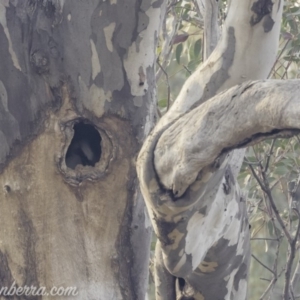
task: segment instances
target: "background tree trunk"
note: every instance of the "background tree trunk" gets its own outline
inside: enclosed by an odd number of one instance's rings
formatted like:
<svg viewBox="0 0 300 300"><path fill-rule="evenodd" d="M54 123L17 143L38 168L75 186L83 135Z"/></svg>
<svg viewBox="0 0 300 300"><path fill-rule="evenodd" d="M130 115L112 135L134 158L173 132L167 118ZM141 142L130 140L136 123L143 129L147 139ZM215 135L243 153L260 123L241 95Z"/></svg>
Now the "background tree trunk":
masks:
<svg viewBox="0 0 300 300"><path fill-rule="evenodd" d="M154 65L157 33L164 10L161 1L101 1L97 0L83 1L18 1L0 0L0 7L0 175L0 287L10 287L15 280L17 286L45 286L48 291L54 286L77 286L79 294L75 299L144 299L147 285L149 248L151 228L138 186L135 170L135 159L140 146L154 124L156 117ZM59 299L55 297L41 296L37 299Z"/></svg>

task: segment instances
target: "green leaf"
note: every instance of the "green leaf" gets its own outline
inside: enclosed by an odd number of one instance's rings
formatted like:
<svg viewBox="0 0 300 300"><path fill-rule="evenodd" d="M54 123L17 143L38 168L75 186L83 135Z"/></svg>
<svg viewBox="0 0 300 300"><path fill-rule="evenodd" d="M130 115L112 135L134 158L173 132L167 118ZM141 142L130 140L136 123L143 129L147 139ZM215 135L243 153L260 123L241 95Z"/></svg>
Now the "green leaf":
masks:
<svg viewBox="0 0 300 300"><path fill-rule="evenodd" d="M298 29L297 22L293 19L289 20L288 19L288 24L290 27L293 34L297 34L298 33ZM289 19L289 17L286 18Z"/></svg>
<svg viewBox="0 0 300 300"><path fill-rule="evenodd" d="M296 7L294 7L290 9L291 13L289 13L288 12L287 17L300 15L300 8Z"/></svg>
<svg viewBox="0 0 300 300"><path fill-rule="evenodd" d="M197 65L196 64L195 60L191 60L191 62L190 60L187 66L188 69L192 72L195 70Z"/></svg>
<svg viewBox="0 0 300 300"><path fill-rule="evenodd" d="M167 99L162 99L158 102L158 106L161 108L165 108L167 105Z"/></svg>
<svg viewBox="0 0 300 300"><path fill-rule="evenodd" d="M202 43L201 39L200 39L196 41L194 45L194 56L197 57L199 56L201 49L201 43Z"/></svg>
<svg viewBox="0 0 300 300"><path fill-rule="evenodd" d="M273 224L271 220L270 219L267 223L268 232L271 237L275 236L274 235L274 228Z"/></svg>
<svg viewBox="0 0 300 300"><path fill-rule="evenodd" d="M180 60L183 49L183 45L181 44L179 44L176 48L176 54L175 52L176 58L176 60L178 64L180 64Z"/></svg>
<svg viewBox="0 0 300 300"><path fill-rule="evenodd" d="M257 161L257 160L255 156L248 156L246 157L247 161L248 161L252 163L258 162Z"/></svg>
<svg viewBox="0 0 300 300"><path fill-rule="evenodd" d="M294 56L286 56L285 55L284 60L288 61L299 62L300 61L300 57Z"/></svg>
<svg viewBox="0 0 300 300"><path fill-rule="evenodd" d="M269 242L265 241L265 252L268 252L268 243Z"/></svg>
<svg viewBox="0 0 300 300"><path fill-rule="evenodd" d="M185 33L175 35L173 38L172 43L173 45L185 42L188 39L189 35L190 34L183 32Z"/></svg>
<svg viewBox="0 0 300 300"><path fill-rule="evenodd" d="M288 170L286 166L281 166L277 167L277 165L275 169L274 168L274 173L281 176L287 174L288 172Z"/></svg>

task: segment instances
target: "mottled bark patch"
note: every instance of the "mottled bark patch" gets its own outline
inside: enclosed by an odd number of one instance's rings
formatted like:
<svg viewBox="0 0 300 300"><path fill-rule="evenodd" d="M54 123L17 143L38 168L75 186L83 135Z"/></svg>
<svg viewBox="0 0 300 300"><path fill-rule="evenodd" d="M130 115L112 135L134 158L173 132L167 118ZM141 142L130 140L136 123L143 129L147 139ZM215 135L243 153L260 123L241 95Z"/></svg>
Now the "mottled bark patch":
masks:
<svg viewBox="0 0 300 300"><path fill-rule="evenodd" d="M263 23L264 31L264 32L268 32L271 31L275 22L274 21L271 17L272 16L266 16L266 17Z"/></svg>
<svg viewBox="0 0 300 300"><path fill-rule="evenodd" d="M251 9L254 13L251 18L250 21L251 26L253 26L257 24L265 17L263 24L264 29L265 33L271 31L275 22L274 21L270 15L272 13L273 3L271 0L259 0L253 4L251 8Z"/></svg>
<svg viewBox="0 0 300 300"><path fill-rule="evenodd" d="M176 281L176 286L177 298L175 299L182 300L195 300L194 296L195 292L194 288L190 285L182 278L178 277Z"/></svg>
<svg viewBox="0 0 300 300"><path fill-rule="evenodd" d="M159 233L158 238L164 247L165 246L173 244L173 242L168 236L177 226L177 224L170 222L165 221L156 217L155 218L155 222L156 222Z"/></svg>
<svg viewBox="0 0 300 300"><path fill-rule="evenodd" d="M0 290L3 286L3 288L7 287L9 289L13 282L14 281L9 267L6 255L2 252L0 250Z"/></svg>
<svg viewBox="0 0 300 300"><path fill-rule="evenodd" d="M153 2L152 6L153 8L157 8L161 7L162 3L163 5L163 0L158 0L154 2Z"/></svg>
<svg viewBox="0 0 300 300"><path fill-rule="evenodd" d="M231 66L232 66L234 58L236 45L235 29L233 27L229 27L228 32L227 47L222 56L223 56L223 63L219 70L212 74L209 81L205 86L202 97L200 101L203 102L209 99L215 95L218 90L222 85L229 77L228 71ZM198 106L199 105L199 101L197 101L192 107L193 108Z"/></svg>
<svg viewBox="0 0 300 300"><path fill-rule="evenodd" d="M25 211L25 210L21 209L19 215L19 220L20 228L23 228L19 239L23 238L22 243L24 245L23 252L23 256L26 263L25 268L25 272L24 285L29 286L39 287L38 277L37 272L38 272L37 265L38 260L36 251L37 235L32 221ZM28 299L40 299L40 297L31 296L33 297L28 297Z"/></svg>
<svg viewBox="0 0 300 300"><path fill-rule="evenodd" d="M49 71L49 60L46 53L45 52L41 50L37 50L31 54L30 60L35 69L38 74L48 73Z"/></svg>
<svg viewBox="0 0 300 300"><path fill-rule="evenodd" d="M242 280L247 280L248 274L248 267L246 263L243 263L240 267L234 278L234 288L237 292L239 287L239 282Z"/></svg>
<svg viewBox="0 0 300 300"><path fill-rule="evenodd" d="M230 166L227 166L226 170L225 171L225 183L223 183L223 189L225 194L228 195L230 194L231 190L231 185L234 185L235 181L231 170Z"/></svg>

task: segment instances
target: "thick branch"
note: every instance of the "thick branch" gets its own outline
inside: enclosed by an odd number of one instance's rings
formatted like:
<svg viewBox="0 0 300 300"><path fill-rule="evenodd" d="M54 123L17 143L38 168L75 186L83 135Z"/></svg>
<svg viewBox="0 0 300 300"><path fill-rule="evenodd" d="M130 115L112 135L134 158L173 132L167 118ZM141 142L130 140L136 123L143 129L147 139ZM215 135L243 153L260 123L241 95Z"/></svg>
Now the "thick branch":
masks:
<svg viewBox="0 0 300 300"><path fill-rule="evenodd" d="M157 130L197 105L202 103L219 93L237 84L250 80L266 79L275 61L277 53L283 2L279 0L274 1L272 6L265 7L266 3L260 0L248 0L246 1L232 0L228 12L225 23L223 27L222 36L217 46L214 51L204 63L193 73L185 83L175 102L168 113L164 117L156 127ZM257 5L260 9L254 9ZM268 27L268 21L272 26Z"/></svg>
<svg viewBox="0 0 300 300"><path fill-rule="evenodd" d="M182 117L163 133L157 144L155 152L155 167L161 181L167 190L172 190L175 195L181 196L190 184L194 182L200 171L206 166L214 162L219 155L232 149L245 146L267 137L280 135L280 131L287 130L290 134L293 129L300 129L299 117L300 113L299 98L300 85L298 80L280 81L264 81L249 82L240 86L236 86L225 92L218 95Z"/></svg>

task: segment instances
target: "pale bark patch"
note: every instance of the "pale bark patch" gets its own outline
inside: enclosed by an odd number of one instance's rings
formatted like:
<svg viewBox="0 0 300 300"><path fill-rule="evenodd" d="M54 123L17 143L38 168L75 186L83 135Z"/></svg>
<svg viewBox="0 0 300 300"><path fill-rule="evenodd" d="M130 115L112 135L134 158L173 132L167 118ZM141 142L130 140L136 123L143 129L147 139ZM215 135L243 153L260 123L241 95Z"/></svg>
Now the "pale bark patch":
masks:
<svg viewBox="0 0 300 300"><path fill-rule="evenodd" d="M113 47L112 41L113 35L115 29L116 23L112 22L114 23L112 23L106 27L103 28L104 33L107 47L110 52L113 52L114 48Z"/></svg>
<svg viewBox="0 0 300 300"><path fill-rule="evenodd" d="M124 62L124 66L131 89L131 94L134 96L144 96L148 89L148 78L146 77L145 78L143 85L140 85L140 70L142 69L145 75L147 76L147 68L152 67L153 63L155 60L155 52L153 47L156 43L158 29L159 29L161 15L157 13L161 8L156 8L150 7L142 14L146 14L148 18L148 24L145 24L144 29L138 34L143 38L140 40L138 39L129 47L127 57ZM133 60L135 63L131 64Z"/></svg>
<svg viewBox="0 0 300 300"><path fill-rule="evenodd" d="M14 67L20 71L22 71L16 54L13 48L11 39L8 27L7 28L6 13L6 7L4 6L9 6L9 4L5 2L3 3L5 4L0 3L0 22L3 28L5 34L8 41L9 47L8 49L12 59Z"/></svg>
<svg viewBox="0 0 300 300"><path fill-rule="evenodd" d="M101 67L97 51L94 41L91 38L90 40L91 46L91 51L92 53L91 57L92 73L92 78L94 81L96 77L101 71Z"/></svg>

